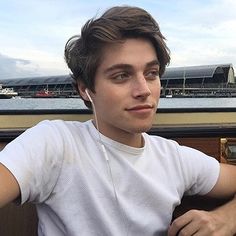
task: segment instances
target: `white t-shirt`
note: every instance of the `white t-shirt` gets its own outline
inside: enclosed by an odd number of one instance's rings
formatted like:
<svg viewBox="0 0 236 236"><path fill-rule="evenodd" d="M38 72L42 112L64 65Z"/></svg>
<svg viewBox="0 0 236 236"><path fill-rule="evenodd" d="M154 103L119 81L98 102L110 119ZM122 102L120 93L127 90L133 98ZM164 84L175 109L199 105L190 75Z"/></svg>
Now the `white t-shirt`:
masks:
<svg viewBox="0 0 236 236"><path fill-rule="evenodd" d="M145 144L143 148L133 148L112 140L102 135L101 136L110 163L111 173L108 167L102 148L98 132L90 120L84 123L58 120L55 121L44 121L29 129L9 144L5 148L0 154L0 162L6 166L13 174L19 183L21 194L21 203L28 201L36 203L39 219L39 236L117 236L133 235L137 236L166 235L167 229L171 221L173 209L180 203L183 194L207 194L215 184L219 175L219 163L214 159L196 150L179 145L174 141L143 133ZM114 193L113 182L115 189Z"/></svg>

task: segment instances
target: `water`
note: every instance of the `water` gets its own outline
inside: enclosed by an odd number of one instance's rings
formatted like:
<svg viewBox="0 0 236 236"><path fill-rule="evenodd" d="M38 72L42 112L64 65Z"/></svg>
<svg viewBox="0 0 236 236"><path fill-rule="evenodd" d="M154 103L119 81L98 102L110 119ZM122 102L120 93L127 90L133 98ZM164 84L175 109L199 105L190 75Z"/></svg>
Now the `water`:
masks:
<svg viewBox="0 0 236 236"><path fill-rule="evenodd" d="M32 110L51 109L86 109L86 108L82 100L77 98L16 98L14 99L0 99L0 110Z"/></svg>
<svg viewBox="0 0 236 236"><path fill-rule="evenodd" d="M162 98L160 99L159 108L236 108L236 97L224 97L216 98L212 97L214 98Z"/></svg>
<svg viewBox="0 0 236 236"><path fill-rule="evenodd" d="M13 99L0 99L0 111L7 110L31 110L52 109L86 109L85 105L84 105L82 100L78 98L20 98ZM159 108L218 108L236 108L236 96L231 98L161 98L159 104Z"/></svg>

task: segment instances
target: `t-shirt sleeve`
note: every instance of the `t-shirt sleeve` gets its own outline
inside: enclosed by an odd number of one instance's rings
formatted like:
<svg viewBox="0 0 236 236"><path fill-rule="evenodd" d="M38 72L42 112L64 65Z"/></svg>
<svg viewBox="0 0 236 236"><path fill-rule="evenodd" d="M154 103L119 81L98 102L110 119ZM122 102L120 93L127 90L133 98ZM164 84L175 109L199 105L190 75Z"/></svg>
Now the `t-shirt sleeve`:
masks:
<svg viewBox="0 0 236 236"><path fill-rule="evenodd" d="M219 163L216 159L205 154L200 151L184 146L178 146L178 150L180 158L181 166L181 170L183 179L186 186L185 187L186 191L185 192L186 195L193 195L195 194L204 195L211 191L215 185L218 179L220 171L220 167Z"/></svg>
<svg viewBox="0 0 236 236"><path fill-rule="evenodd" d="M9 169L16 179L20 187L21 195L21 202L22 204L27 201L36 202L42 202L50 195L55 185L59 175L63 159L63 146L58 129L55 128L50 121L43 121L34 127L27 130L25 132L10 143L0 152L0 162Z"/></svg>

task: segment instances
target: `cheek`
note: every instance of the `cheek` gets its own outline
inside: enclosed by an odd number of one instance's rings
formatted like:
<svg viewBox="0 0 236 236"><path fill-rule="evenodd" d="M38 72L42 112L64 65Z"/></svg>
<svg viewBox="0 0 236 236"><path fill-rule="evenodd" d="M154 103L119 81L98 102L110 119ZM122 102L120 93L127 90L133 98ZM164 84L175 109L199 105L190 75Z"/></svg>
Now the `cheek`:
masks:
<svg viewBox="0 0 236 236"><path fill-rule="evenodd" d="M151 89L153 96L157 96L156 97L160 96L160 95L161 90L160 81L158 81L154 84L156 85L153 85Z"/></svg>
<svg viewBox="0 0 236 236"><path fill-rule="evenodd" d="M113 105L115 102L115 97L113 92L113 94L109 92L105 91L107 92L101 93L96 93L96 96L94 100L95 107L97 108L97 111L103 112L107 110L108 108L109 110L111 106L115 106Z"/></svg>

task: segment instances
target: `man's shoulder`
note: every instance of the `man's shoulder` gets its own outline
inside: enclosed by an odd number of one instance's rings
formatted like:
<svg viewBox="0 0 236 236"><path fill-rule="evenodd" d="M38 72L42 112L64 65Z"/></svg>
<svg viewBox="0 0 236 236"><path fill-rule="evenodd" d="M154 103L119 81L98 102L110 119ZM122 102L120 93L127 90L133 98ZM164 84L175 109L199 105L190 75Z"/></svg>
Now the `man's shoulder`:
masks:
<svg viewBox="0 0 236 236"><path fill-rule="evenodd" d="M80 133L84 132L85 129L86 131L86 123L88 122L72 121L68 121L57 119L53 120L45 120L41 121L34 126L27 129L20 137L23 138L27 138L27 137L31 138L36 137L40 137L43 139L55 139L53 138L59 139L59 137L65 137L69 135L70 136L74 136L77 134L75 133Z"/></svg>
<svg viewBox="0 0 236 236"><path fill-rule="evenodd" d="M39 122L35 127L41 127L49 128L49 127L62 129L65 128L74 128L76 127L81 128L87 126L87 123L89 122L72 121L57 119L53 120L44 120Z"/></svg>
<svg viewBox="0 0 236 236"><path fill-rule="evenodd" d="M145 139L147 139L150 141L148 142L159 144L168 145L172 145L170 146L174 145L175 146L179 144L174 140L170 139L168 139L166 138L161 136L155 135L145 134Z"/></svg>

